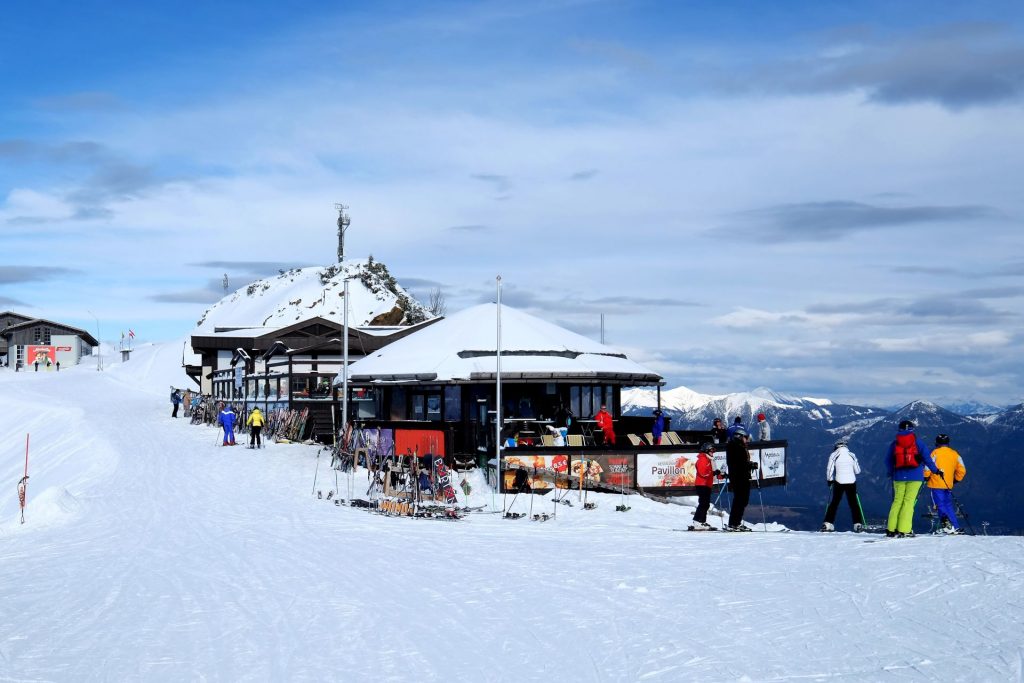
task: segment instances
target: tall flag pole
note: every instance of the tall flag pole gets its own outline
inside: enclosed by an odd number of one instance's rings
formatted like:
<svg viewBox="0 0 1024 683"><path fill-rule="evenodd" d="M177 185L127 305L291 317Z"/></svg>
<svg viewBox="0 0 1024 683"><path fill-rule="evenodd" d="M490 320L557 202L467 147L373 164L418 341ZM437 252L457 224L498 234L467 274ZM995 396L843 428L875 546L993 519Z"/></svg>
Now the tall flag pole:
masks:
<svg viewBox="0 0 1024 683"><path fill-rule="evenodd" d="M343 381L342 412L342 449L347 452L351 450L350 445L347 440L349 439L348 424L348 397L349 391L348 386L349 372L348 368L349 356L349 279L346 274L343 284L344 299L343 316L343 356L342 363ZM354 473L356 465L354 457L349 472L349 501L351 501L354 487Z"/></svg>
<svg viewBox="0 0 1024 683"><path fill-rule="evenodd" d="M18 488L19 503L21 516L20 521L22 525L25 521L24 516L24 511L26 503L27 492L28 472L29 446L30 435L28 432L26 435L25 460L24 477L19 481Z"/></svg>
<svg viewBox="0 0 1024 683"><path fill-rule="evenodd" d="M495 487L492 491L492 508L494 499L494 490L500 488L502 482L501 463L502 415L501 373L501 277L499 274L496 278L497 295L496 334L496 415L495 425L496 441L496 478Z"/></svg>

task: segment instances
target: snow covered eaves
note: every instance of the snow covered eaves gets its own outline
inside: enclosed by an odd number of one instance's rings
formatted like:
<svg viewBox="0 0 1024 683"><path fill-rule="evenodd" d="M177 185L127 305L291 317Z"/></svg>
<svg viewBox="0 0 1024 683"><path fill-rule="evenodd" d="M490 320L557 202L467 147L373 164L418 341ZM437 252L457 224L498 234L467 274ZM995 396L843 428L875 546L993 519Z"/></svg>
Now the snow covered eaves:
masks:
<svg viewBox="0 0 1024 683"><path fill-rule="evenodd" d="M349 370L350 380L373 382L395 377L404 378L433 374L437 382L473 382L495 377L497 372L497 304L482 304L464 310L395 341L353 364ZM523 312L502 305L501 376L510 378L560 379L566 381L577 379L588 382L603 381L653 385L663 382L660 375L628 358L619 351Z"/></svg>

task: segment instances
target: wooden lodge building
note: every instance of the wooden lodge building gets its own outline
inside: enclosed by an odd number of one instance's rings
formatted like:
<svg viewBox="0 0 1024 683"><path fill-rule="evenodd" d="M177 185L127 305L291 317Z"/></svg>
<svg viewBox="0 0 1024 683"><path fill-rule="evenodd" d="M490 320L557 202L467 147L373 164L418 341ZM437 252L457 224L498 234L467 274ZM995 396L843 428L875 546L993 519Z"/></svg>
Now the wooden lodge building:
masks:
<svg viewBox="0 0 1024 683"><path fill-rule="evenodd" d="M0 312L0 359L4 359L5 365L16 370L33 369L37 362L42 368L51 369L58 363L66 367L78 364L83 357L92 355L92 349L99 346L99 342L85 330L55 321L23 315L12 311Z"/></svg>
<svg viewBox="0 0 1024 683"><path fill-rule="evenodd" d="M502 441L514 446L502 449L502 463L558 469L583 456L589 467L603 469L606 482L667 492L692 490L692 458L707 432L670 432L660 446L650 444L650 417L620 416L622 388L663 385L663 377L614 349L523 312L502 305L501 362ZM349 327L348 419L357 429L386 433L388 446L397 454L431 452L458 466L481 465L494 457L497 383L497 305L492 303L471 307L445 318L437 318L409 327ZM192 354L186 352L185 367L205 395L263 409L310 408L306 437L331 444L341 425L342 324L316 317L278 328L218 328L192 336ZM785 482L785 442L770 442L756 453L766 467L761 485ZM593 417L604 404L614 416L617 445L603 445ZM555 448L551 427L567 427L566 445ZM769 467L776 481L767 481Z"/></svg>
<svg viewBox="0 0 1024 683"><path fill-rule="evenodd" d="M331 387L342 366L344 325L321 317L313 317L284 327L216 328L211 332L198 332L191 337L191 348L186 344L183 359L186 374L193 379L201 393L217 400L244 404L246 411L257 405L264 411L280 408L310 408L307 436L329 443L333 440L340 402L340 394ZM414 326L349 327L349 363L353 362L438 320L432 319Z"/></svg>

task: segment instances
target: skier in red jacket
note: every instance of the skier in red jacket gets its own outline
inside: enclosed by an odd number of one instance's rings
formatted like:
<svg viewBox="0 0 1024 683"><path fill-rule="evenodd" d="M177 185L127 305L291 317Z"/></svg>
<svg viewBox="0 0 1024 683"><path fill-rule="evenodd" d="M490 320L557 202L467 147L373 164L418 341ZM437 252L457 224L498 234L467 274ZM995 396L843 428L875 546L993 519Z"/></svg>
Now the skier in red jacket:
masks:
<svg viewBox="0 0 1024 683"><path fill-rule="evenodd" d="M610 445L614 446L616 442L613 423L613 419L610 413L606 410L606 405L602 404L599 411L595 416L595 421L602 431L604 438L604 445Z"/></svg>
<svg viewBox="0 0 1024 683"><path fill-rule="evenodd" d="M693 524L689 529L694 530L711 530L714 528L706 522L706 517L710 504L710 500L715 476L719 475L718 471L713 468L712 458L714 451L713 445L709 441L701 444L696 463L696 476L694 484L697 492L698 504L693 517Z"/></svg>

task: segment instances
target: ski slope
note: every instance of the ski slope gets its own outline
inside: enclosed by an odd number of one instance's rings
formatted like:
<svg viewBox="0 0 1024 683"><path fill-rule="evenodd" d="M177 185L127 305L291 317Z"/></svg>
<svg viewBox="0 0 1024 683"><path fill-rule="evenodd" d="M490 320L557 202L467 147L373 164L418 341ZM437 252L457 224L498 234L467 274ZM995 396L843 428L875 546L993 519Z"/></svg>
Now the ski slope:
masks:
<svg viewBox="0 0 1024 683"><path fill-rule="evenodd" d="M384 518L313 497L314 471L325 494L335 483L313 446L274 444L261 451L219 447L219 432L170 418L169 384L183 385L179 343L139 348L130 362L36 373L0 372L0 477L6 492L0 499L0 681L379 681L552 681L876 681L881 680L1020 681L1024 650L1024 539L1007 537L922 537L898 541L848 533L685 533L693 509L629 497L630 512L614 512L620 496L596 494L597 510L559 506L556 519L543 523L479 513L457 522ZM26 524L19 524L16 484L22 473L26 432L32 433ZM553 512L551 501L536 497L533 512ZM476 478L476 502L492 501ZM747 523L760 518L755 495ZM521 496L515 506L526 513L531 501Z"/></svg>

